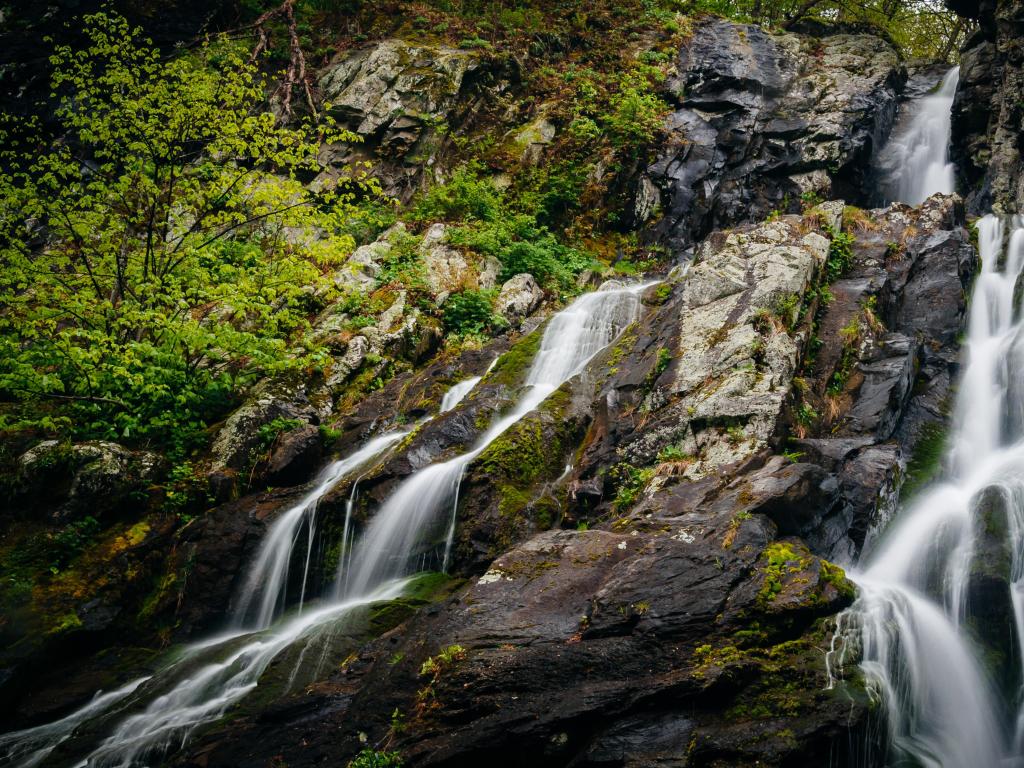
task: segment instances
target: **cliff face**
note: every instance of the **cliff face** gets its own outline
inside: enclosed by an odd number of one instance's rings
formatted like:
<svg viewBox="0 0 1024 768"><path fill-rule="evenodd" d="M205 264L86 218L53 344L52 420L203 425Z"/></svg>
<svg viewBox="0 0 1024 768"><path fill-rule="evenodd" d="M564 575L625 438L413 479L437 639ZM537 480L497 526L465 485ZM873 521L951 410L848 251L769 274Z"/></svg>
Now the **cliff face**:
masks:
<svg viewBox="0 0 1024 768"><path fill-rule="evenodd" d="M662 95L672 106L656 149L617 172L611 191L625 202L621 223L665 250L672 264L643 295L641 316L617 341L468 465L460 488L449 578L361 614L313 645L283 651L227 721L202 729L167 764L200 766L343 764L367 745L387 743L412 765L493 766L781 766L856 759L845 747L877 726L859 673L830 680L824 661L839 612L854 600L854 588L843 572L887 515L907 464L923 475L946 416L975 253L960 198L938 196L916 209L899 204L872 210L843 203L869 200L868 161L890 129L907 75L891 44L870 35L771 35L754 26L704 19L682 41ZM355 251L334 279L380 299L352 331L350 307L332 303L315 319L314 330L330 341L331 361L324 376L258 383L245 404L214 430L204 487L212 507L184 523L162 509L135 523L131 506L151 492L160 459L112 444L38 445L18 457L20 512L38 528L107 506L102 537L9 613L0 625L3 713L18 726L53 719L104 690L159 668L155 648L199 638L220 626L266 529L304 494L320 466L392 428L411 430L393 452L360 472L357 502L350 477L320 499L318 547L308 547L311 593L332 582L344 526L364 527L401 481L429 464L463 453L514 403L554 303L527 273L498 281L502 265L461 248L455 225L432 221L393 227ZM390 193L407 199L431 173L447 174L464 142L499 135L501 152L487 169L497 188L517 167L543 168L560 125L551 104L530 105L513 61L494 62L474 51L388 37L346 50L317 75L335 117L362 139L324 151L324 175L367 162ZM1018 70L1010 40L1013 13L1001 5L965 55L964 72L975 97L957 100L958 152L992 161L961 165L980 184L969 201L1020 199L1012 90L991 84ZM455 286L493 291L510 332L474 347L442 351L439 323L392 283L396 263L420 258L426 292L440 305ZM97 745L111 723L98 721L59 746L43 765L73 764ZM470 376L483 379L456 409L437 413L444 391ZM254 463L266 427L282 421L289 425ZM578 286L595 288L601 278L584 271ZM612 174L600 159L590 174Z"/></svg>
<svg viewBox="0 0 1024 768"><path fill-rule="evenodd" d="M991 210L1016 214L1024 205L1024 107L1020 95L1024 89L1024 4L1013 0L988 0L978 3L966 3L949 0L948 5L959 14L979 22L979 29L967 42L962 53L960 83L953 109L952 155L961 177L969 207L973 212L982 213Z"/></svg>

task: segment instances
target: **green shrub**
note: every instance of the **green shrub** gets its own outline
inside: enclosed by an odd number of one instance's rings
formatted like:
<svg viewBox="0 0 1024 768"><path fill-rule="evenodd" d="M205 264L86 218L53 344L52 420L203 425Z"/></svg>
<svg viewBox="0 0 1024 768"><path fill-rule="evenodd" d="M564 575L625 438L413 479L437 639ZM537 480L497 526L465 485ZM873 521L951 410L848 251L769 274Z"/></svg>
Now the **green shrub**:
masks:
<svg viewBox="0 0 1024 768"><path fill-rule="evenodd" d="M348 768L402 768L403 764L402 758L398 752L387 752L365 748L352 760L348 764Z"/></svg>
<svg viewBox="0 0 1024 768"><path fill-rule="evenodd" d="M500 208L500 199L498 191L490 181L480 177L480 167L476 164L469 164L456 170L448 182L432 187L415 206L413 210L413 218L422 221L456 221L469 220L490 221L498 215Z"/></svg>
<svg viewBox="0 0 1024 768"><path fill-rule="evenodd" d="M466 290L459 293L452 294L445 303L443 309L443 319L446 330L450 333L465 335L480 335L496 324L492 310L493 292L485 291Z"/></svg>
<svg viewBox="0 0 1024 768"><path fill-rule="evenodd" d="M635 150L654 141L661 129L668 106L652 89L648 78L636 73L630 73L624 77L619 91L611 97L608 111L603 120L608 130L613 145L619 148L631 147Z"/></svg>

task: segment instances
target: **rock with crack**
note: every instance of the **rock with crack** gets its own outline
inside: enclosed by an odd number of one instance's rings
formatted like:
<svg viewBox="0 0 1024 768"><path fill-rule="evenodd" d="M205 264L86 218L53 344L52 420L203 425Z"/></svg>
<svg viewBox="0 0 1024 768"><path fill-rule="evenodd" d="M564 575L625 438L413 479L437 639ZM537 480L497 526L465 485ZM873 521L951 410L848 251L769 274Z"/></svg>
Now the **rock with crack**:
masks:
<svg viewBox="0 0 1024 768"><path fill-rule="evenodd" d="M771 34L755 26L710 19L700 25L678 55L677 72L667 84L677 106L666 122L671 140L646 175L660 190L664 213L654 232L680 251L715 228L764 218L772 211L796 207L802 194L820 197L867 196L866 170L873 151L886 137L896 114L897 94L906 76L895 50L887 43L871 35L833 35L819 39L788 33ZM647 212L652 205L637 205L638 214Z"/></svg>

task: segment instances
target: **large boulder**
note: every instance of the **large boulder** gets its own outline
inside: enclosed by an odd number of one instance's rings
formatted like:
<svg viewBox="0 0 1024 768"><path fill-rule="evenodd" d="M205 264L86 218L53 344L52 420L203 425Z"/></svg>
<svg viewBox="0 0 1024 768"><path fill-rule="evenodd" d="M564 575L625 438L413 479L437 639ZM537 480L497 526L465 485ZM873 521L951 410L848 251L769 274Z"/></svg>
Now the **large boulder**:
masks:
<svg viewBox="0 0 1024 768"><path fill-rule="evenodd" d="M866 198L865 177L872 152L886 137L894 119L898 91L905 76L896 51L881 39L868 35L835 35L819 39L786 33L769 33L756 26L713 20L700 24L680 52L676 73L667 84L677 106L666 122L671 140L648 171L647 178L660 188L664 214L654 233L679 250L715 228L765 218L771 211L795 207L802 196ZM653 208L648 183L640 183L636 208L640 219Z"/></svg>
<svg viewBox="0 0 1024 768"><path fill-rule="evenodd" d="M96 441L70 444L48 439L27 450L19 459L15 505L48 510L53 522L63 522L87 516L107 519L138 508L148 499L150 486L157 482L166 466L158 455L145 451L132 451L114 442Z"/></svg>
<svg viewBox="0 0 1024 768"><path fill-rule="evenodd" d="M544 294L534 277L529 272L513 276L502 285L495 306L495 311L516 327L527 317L535 311L543 300Z"/></svg>

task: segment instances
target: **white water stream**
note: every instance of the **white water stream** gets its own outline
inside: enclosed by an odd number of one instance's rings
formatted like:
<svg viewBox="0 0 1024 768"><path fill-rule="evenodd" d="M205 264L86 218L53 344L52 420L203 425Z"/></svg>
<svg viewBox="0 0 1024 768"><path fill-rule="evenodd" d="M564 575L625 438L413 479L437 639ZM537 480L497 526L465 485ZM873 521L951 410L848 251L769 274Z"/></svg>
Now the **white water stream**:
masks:
<svg viewBox="0 0 1024 768"><path fill-rule="evenodd" d="M79 765L91 768L141 767L187 741L196 729L219 718L256 687L267 668L285 649L299 648L297 666L303 664L313 645L338 630L358 608L399 597L417 567L419 551L442 533L445 568L450 557L460 481L465 468L497 438L586 365L595 354L612 342L637 315L644 285L625 286L615 284L580 298L550 321L518 402L508 413L499 415L469 451L452 459L423 468L406 479L376 513L350 553L342 553L334 594L309 609L305 604L319 500L341 481L377 461L408 432L393 432L377 437L351 456L329 465L318 477L312 490L272 524L247 575L235 614L233 633L191 646L155 675L103 696L60 721L0 737L0 765L34 766L44 761L55 748L100 717L117 715L112 731L103 720L97 726L109 734ZM455 407L481 379L477 378L456 384L443 399L442 412ZM288 604L289 573L299 553L304 566L297 599ZM347 515L343 546L349 539L349 521Z"/></svg>
<svg viewBox="0 0 1024 768"><path fill-rule="evenodd" d="M833 671L852 648L859 648L870 689L884 705L890 743L887 765L933 768L1009 768L1022 766L1021 652L1024 622L1024 393L1024 327L1014 293L1024 267L1024 219L987 216L977 222L982 265L973 290L962 371L942 479L904 507L852 577L860 589L856 604L839 618L839 639L827 659ZM933 193L952 191L952 169L948 166L949 110L958 73L952 70L936 94L921 100L906 132L891 152L903 163L893 172L897 199L917 204ZM1017 638L976 618L998 605L1002 589ZM1005 587L988 580L984 605L971 604L972 584L985 571L1006 577ZM1013 649L996 674L992 646L1004 643Z"/></svg>
<svg viewBox="0 0 1024 768"><path fill-rule="evenodd" d="M887 199L918 205L934 193L948 194L955 191L954 165L949 161L948 152L951 129L951 109L959 78L959 68L953 68L946 74L935 92L915 102L912 110L901 114L890 138L876 160L884 179L883 188Z"/></svg>

